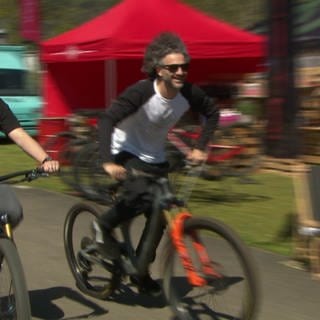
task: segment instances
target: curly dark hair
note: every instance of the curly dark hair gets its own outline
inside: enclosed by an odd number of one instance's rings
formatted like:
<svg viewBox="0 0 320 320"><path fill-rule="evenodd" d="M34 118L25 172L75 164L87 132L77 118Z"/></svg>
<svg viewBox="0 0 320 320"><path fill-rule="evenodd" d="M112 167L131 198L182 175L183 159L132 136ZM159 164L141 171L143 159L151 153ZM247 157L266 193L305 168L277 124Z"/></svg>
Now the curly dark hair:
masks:
<svg viewBox="0 0 320 320"><path fill-rule="evenodd" d="M163 58L167 55L173 53L182 53L185 58L187 63L191 60L185 45L178 35L171 32L163 32L153 39L153 40L147 47L145 51L143 64L142 71L146 73L150 79L154 79L157 77L156 68L160 63Z"/></svg>

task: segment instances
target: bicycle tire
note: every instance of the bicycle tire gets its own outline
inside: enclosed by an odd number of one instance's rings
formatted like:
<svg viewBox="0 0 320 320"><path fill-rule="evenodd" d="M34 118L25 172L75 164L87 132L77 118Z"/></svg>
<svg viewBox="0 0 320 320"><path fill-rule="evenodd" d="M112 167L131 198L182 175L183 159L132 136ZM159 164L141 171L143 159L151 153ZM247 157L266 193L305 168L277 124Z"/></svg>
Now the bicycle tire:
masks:
<svg viewBox="0 0 320 320"><path fill-rule="evenodd" d="M94 169L92 167L97 158L97 152L96 148L95 143L88 143L81 148L76 156L74 160L74 177L79 190L85 198L94 201L99 199L99 194L95 189L92 182L92 173Z"/></svg>
<svg viewBox="0 0 320 320"><path fill-rule="evenodd" d="M31 320L31 311L29 295L22 265L16 246L10 239L4 238L0 238L0 277L1 281L0 290L0 319L7 320L13 319L18 320Z"/></svg>
<svg viewBox="0 0 320 320"><path fill-rule="evenodd" d="M194 286L189 283L177 252L172 243L171 238L169 238L165 248L165 255L162 269L164 277L163 284L165 295L173 311L178 318L183 320L220 319L231 319L248 320L254 319L257 313L259 302L259 285L256 268L251 256L247 248L236 234L227 226L221 222L214 219L188 218L184 224L183 240L188 249L188 252L192 259L193 264L199 275L199 260L192 245L189 240L191 234L194 232L199 236L207 251L213 266L223 276L220 278L208 277L206 286Z"/></svg>
<svg viewBox="0 0 320 320"><path fill-rule="evenodd" d="M64 225L64 244L67 261L73 276L80 291L93 297L99 299L104 300L111 296L114 291L118 286L122 277L118 272L120 269L117 262L103 260L103 264L90 262L82 253L85 250L89 250L90 244L93 248L90 252L93 258L99 259L99 254L98 250L94 249L94 244L92 227L92 223L101 213L100 208L92 204L82 203L77 203L68 212Z"/></svg>
<svg viewBox="0 0 320 320"><path fill-rule="evenodd" d="M75 159L74 164L74 172L75 180L81 193L88 199L107 205L114 203L116 196L114 188L112 188L115 184L114 180L110 178L99 164L99 160L98 143L92 142L85 145L79 152Z"/></svg>

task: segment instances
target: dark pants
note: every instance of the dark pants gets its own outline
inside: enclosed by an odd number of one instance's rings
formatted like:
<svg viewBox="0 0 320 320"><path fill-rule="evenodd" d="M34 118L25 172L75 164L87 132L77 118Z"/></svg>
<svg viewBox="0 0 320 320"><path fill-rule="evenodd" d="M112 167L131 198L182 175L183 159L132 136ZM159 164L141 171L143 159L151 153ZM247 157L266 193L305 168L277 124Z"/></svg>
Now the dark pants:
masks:
<svg viewBox="0 0 320 320"><path fill-rule="evenodd" d="M137 247L136 253L139 258L143 254L146 259L146 264L149 264L155 260L156 250L161 240L165 227L165 221L162 216L155 226L151 225L152 205L152 186L153 182L152 178L143 176L131 177L131 176L124 182L123 191L116 203L110 210L100 216L99 220L99 224L106 229L109 230L113 229L123 222L142 214L146 215L146 221L142 235ZM115 162L124 166L128 172L133 169L157 176L167 176L169 165L167 162L156 164L145 163L135 156L127 152L122 152L115 157ZM152 234L152 241L146 241L151 230ZM144 252L150 253L146 256Z"/></svg>

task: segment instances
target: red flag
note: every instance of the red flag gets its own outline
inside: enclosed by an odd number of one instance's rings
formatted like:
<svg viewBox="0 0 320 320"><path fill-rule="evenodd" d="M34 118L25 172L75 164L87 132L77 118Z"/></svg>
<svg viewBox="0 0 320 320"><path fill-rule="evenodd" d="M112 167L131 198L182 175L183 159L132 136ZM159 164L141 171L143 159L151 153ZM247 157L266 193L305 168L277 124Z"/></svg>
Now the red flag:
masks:
<svg viewBox="0 0 320 320"><path fill-rule="evenodd" d="M21 10L21 33L22 37L26 39L31 41L38 42L40 41L40 30L39 7L39 0L20 0Z"/></svg>

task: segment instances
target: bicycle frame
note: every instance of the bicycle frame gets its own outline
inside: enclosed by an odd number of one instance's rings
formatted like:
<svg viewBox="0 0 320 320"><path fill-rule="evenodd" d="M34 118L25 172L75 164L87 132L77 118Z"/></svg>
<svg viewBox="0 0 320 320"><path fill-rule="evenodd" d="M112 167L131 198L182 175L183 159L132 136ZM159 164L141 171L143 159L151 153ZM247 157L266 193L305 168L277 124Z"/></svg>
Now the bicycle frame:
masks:
<svg viewBox="0 0 320 320"><path fill-rule="evenodd" d="M131 238L130 231L132 220L126 222L121 225L119 229L121 238L119 242L123 253L121 260L122 267L126 274L132 276L138 276L144 274L148 268L150 261L148 257L153 253L149 251L149 246L144 244L154 243L154 235L156 234L155 230L159 227L163 216L169 229L168 235L172 240L173 245L181 260L181 263L185 270L190 284L194 286L204 286L208 283L205 278L199 275L194 266L183 240L183 227L185 220L192 216L184 206L184 202L176 198L170 190L169 182L167 178L162 177L154 181L155 185L153 197L153 212L151 216L150 227L148 233L141 250L141 254L137 257ZM202 273L206 276L217 278L222 277L215 269L211 263L208 254L199 237L195 233L191 235L194 248L195 248L202 266ZM112 268L111 264L104 260L91 255L90 252L96 250L95 243L81 250L81 254L86 260L101 264L106 269Z"/></svg>
<svg viewBox="0 0 320 320"><path fill-rule="evenodd" d="M167 222L169 229L168 235L171 239L176 251L177 251L190 283L195 286L204 286L208 283L204 278L200 276L193 265L187 249L183 241L183 226L186 219L191 218L191 213L187 211L187 209L183 207L183 201L176 198L171 192L169 186L169 181L165 178L161 178L156 181L156 190L154 194L154 205L152 218L148 235L145 242L149 243L153 241L154 234L153 230L158 227L160 218L163 214ZM214 268L210 261L209 256L198 235L194 233L192 235L192 242L201 263L203 273L211 277L220 278L222 277ZM129 248L130 260L133 264L136 264L136 269L138 273L148 267L148 262L147 258L149 254L148 250L143 250L141 255L138 260L135 256L134 250L131 245L130 238L127 225L121 229L126 244L130 244L127 248Z"/></svg>
<svg viewBox="0 0 320 320"><path fill-rule="evenodd" d="M0 184L5 182L8 184L13 184L26 181L29 182L36 179L41 176L48 176L48 174L43 172L42 168L37 168L35 169L18 171L4 175L0 176ZM0 212L0 237L4 234L7 238L12 240L13 238L13 234L11 224L10 225L8 214L4 212ZM23 177L17 180L13 180L13 178L21 177L22 176Z"/></svg>

